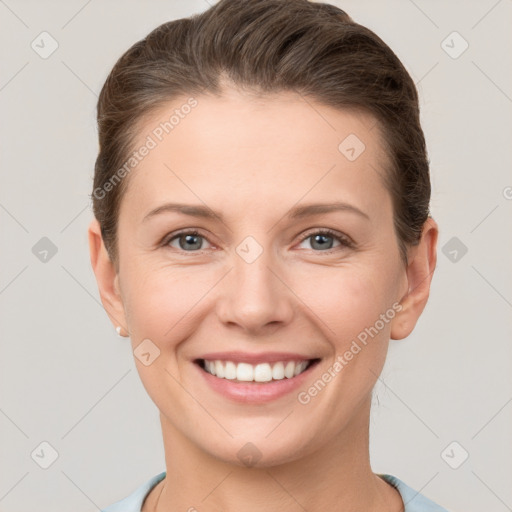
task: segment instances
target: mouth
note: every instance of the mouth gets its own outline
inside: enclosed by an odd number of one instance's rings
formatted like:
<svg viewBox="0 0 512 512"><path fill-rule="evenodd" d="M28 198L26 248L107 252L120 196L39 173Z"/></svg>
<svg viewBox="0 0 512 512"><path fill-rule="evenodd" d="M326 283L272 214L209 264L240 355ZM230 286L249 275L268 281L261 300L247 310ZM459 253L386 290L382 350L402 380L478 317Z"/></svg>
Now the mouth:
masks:
<svg viewBox="0 0 512 512"><path fill-rule="evenodd" d="M312 358L314 359L288 360L269 362L264 362L253 364L246 362L237 362L229 360L220 360L198 359L194 360L195 364L200 367L202 371L218 379L230 380L233 383L259 383L257 384L291 380L303 374L319 363L320 358Z"/></svg>

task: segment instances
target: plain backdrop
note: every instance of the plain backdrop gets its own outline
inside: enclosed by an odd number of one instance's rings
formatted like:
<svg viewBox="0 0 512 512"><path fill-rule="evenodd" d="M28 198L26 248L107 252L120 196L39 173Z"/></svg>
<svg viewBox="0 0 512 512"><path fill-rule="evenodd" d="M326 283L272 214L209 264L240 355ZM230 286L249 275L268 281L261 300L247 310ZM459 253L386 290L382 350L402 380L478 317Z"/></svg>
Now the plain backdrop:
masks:
<svg viewBox="0 0 512 512"><path fill-rule="evenodd" d="M119 500L165 468L158 412L139 381L128 339L118 339L102 307L91 267L86 232L92 216L89 197L98 145L95 118L97 96L115 61L126 49L161 23L207 9L206 0L65 0L57 1L1 0L0 5L1 70L0 81L0 211L1 229L0 278L1 338L0 377L0 512L93 511ZM405 340L391 341L388 359L377 386L371 420L371 456L373 471L393 474L451 511L512 510L512 342L512 239L512 199L511 146L512 136L511 0L447 1L406 0L366 1L334 1L358 22L375 31L396 52L417 83L421 99L422 119L431 161L433 215L440 227L438 263L428 304L413 333ZM41 261L41 246L48 251Z"/></svg>

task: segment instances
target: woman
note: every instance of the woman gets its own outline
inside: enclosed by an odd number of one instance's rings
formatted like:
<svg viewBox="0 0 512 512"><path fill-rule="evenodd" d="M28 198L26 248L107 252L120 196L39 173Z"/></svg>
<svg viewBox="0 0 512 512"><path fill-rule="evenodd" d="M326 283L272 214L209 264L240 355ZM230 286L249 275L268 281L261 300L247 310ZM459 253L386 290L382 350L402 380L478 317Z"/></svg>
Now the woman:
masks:
<svg viewBox="0 0 512 512"><path fill-rule="evenodd" d="M426 304L436 260L437 224L429 214L430 187L429 168L415 85L393 51L376 35L334 6L302 0L222 0L202 14L161 25L123 54L106 80L98 102L99 148L92 195L95 217L89 228L91 260L105 309L120 335L130 337L139 375L149 395L159 409L165 450L166 471L156 475L126 498L104 510L112 512L303 510L355 510L397 512L444 511L393 475L372 473L369 458L369 420L372 390L385 362L389 339L403 339L411 333Z"/></svg>

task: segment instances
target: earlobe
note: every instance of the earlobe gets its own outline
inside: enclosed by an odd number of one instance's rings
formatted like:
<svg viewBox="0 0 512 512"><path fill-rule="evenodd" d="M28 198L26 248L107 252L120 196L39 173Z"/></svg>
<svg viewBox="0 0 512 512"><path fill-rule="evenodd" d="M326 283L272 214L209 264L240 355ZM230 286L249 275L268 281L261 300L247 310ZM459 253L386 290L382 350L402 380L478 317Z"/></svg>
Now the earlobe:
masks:
<svg viewBox="0 0 512 512"><path fill-rule="evenodd" d="M420 241L417 246L413 247L411 252L412 256L406 270L407 284L408 286L407 291L400 301L402 309L395 317L392 322L390 335L391 339L397 340L405 338L411 333L426 305L429 296L431 283L437 260L437 249L438 227L433 218L429 217L423 227L422 235Z"/></svg>
<svg viewBox="0 0 512 512"><path fill-rule="evenodd" d="M105 310L114 326L120 326L126 331L128 331L119 284L119 276L112 261L110 259L102 238L100 226L97 219L93 219L90 224L88 230L88 235L91 265L95 275L101 300Z"/></svg>

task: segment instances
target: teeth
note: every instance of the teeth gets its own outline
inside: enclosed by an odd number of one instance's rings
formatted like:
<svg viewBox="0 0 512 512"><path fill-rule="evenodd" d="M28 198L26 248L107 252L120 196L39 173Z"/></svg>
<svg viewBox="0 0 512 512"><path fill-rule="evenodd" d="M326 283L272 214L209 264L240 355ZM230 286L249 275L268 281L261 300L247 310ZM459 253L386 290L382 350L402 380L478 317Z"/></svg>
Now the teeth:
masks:
<svg viewBox="0 0 512 512"><path fill-rule="evenodd" d="M257 382L267 382L272 380L272 370L271 365L267 363L257 364L254 370L254 380Z"/></svg>
<svg viewBox="0 0 512 512"><path fill-rule="evenodd" d="M236 366L233 362L229 361L225 363L225 371L224 378L232 380L237 378L237 368Z"/></svg>
<svg viewBox="0 0 512 512"><path fill-rule="evenodd" d="M295 364L293 361L291 361L287 363L284 369L284 374L286 378L291 378L294 376Z"/></svg>
<svg viewBox="0 0 512 512"><path fill-rule="evenodd" d="M280 380L284 379L285 375L284 370L284 364L281 362L277 362L279 363L275 363L272 369L272 378L275 380Z"/></svg>
<svg viewBox="0 0 512 512"><path fill-rule="evenodd" d="M304 361L295 366L294 375L295 376L296 376L303 372L305 369L308 363L307 361Z"/></svg>
<svg viewBox="0 0 512 512"><path fill-rule="evenodd" d="M242 381L254 381L254 369L252 365L245 363L240 363L237 365L236 372L237 380ZM222 364L221 361L216 361L216 365L218 364Z"/></svg>
<svg viewBox="0 0 512 512"><path fill-rule="evenodd" d="M224 366L221 361L215 361L215 372L216 376L220 378L224 378Z"/></svg>
<svg viewBox="0 0 512 512"><path fill-rule="evenodd" d="M210 361L204 360L204 369L209 373L220 378L249 382L268 382L272 380L282 380L285 378L292 378L300 374L307 368L309 361L299 361L277 362L272 365L268 363L261 363L256 365L252 365L247 363L240 363L236 364L231 361Z"/></svg>
<svg viewBox="0 0 512 512"><path fill-rule="evenodd" d="M215 368L215 363L211 361L204 361L205 367L205 368L210 374L215 375L216 375Z"/></svg>

